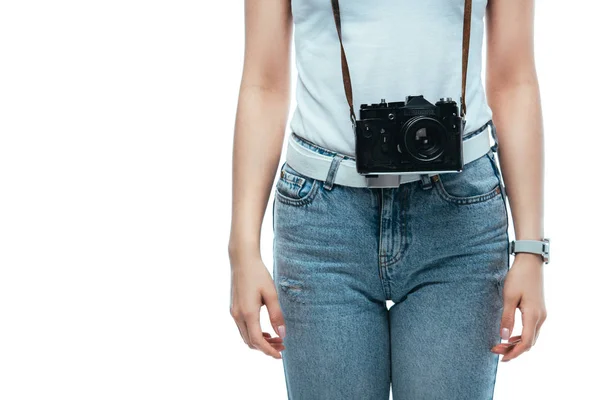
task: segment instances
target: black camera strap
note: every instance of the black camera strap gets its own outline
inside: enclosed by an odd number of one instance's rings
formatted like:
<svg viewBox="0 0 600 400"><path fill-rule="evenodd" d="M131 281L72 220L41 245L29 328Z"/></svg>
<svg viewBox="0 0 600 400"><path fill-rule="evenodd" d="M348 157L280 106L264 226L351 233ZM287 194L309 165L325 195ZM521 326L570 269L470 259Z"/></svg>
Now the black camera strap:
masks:
<svg viewBox="0 0 600 400"><path fill-rule="evenodd" d="M465 104L468 59L470 40L472 5L472 0L465 0L464 11L463 32L462 55L462 86L460 104L461 102L461 118L465 119L466 111L466 102ZM346 96L350 110L350 117L354 127L356 124L356 118L353 106L352 88L348 65L345 52L342 41L341 30L341 22L339 4L338 0L331 0L333 12L341 48L341 62L344 87Z"/></svg>

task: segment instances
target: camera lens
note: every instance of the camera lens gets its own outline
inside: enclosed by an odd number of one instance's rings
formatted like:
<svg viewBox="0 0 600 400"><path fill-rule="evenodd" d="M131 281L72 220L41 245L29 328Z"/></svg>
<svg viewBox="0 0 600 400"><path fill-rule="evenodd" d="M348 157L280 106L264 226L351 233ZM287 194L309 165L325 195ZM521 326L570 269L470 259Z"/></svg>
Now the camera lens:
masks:
<svg viewBox="0 0 600 400"><path fill-rule="evenodd" d="M406 122L403 128L405 146L411 156L420 161L431 161L440 157L443 153L446 146L446 140L447 132L443 125L436 119L429 117L420 116L412 118Z"/></svg>

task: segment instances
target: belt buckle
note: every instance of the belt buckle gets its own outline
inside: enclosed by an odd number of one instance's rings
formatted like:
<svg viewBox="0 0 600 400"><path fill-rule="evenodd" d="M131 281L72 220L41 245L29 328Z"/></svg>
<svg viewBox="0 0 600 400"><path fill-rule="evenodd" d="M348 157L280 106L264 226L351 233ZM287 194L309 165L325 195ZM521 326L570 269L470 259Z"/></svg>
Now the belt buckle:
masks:
<svg viewBox="0 0 600 400"><path fill-rule="evenodd" d="M367 183L367 188L389 188L398 187L400 184L400 175L396 174L380 174L382 175L370 176L365 176Z"/></svg>

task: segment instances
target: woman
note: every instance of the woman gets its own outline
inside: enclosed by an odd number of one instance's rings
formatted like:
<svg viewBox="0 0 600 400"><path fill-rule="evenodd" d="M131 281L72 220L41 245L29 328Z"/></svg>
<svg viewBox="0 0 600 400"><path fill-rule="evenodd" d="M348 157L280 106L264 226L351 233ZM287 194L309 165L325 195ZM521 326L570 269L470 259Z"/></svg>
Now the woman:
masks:
<svg viewBox="0 0 600 400"><path fill-rule="evenodd" d="M516 240L543 238L543 140L539 91L533 56L533 25L534 1L473 0L471 14L465 101L467 108L463 139L491 131L497 147L465 164L461 173L439 174L423 180L408 180L393 187L357 187L342 184L339 171L356 161L355 139L346 101L339 42L342 38L357 105L402 100L409 95L421 95L430 100L461 97L461 50L466 3L462 0L340 2L341 38L336 31L332 0L246 0L246 37L245 58L235 127L233 177L233 212L229 250L232 272L231 313L247 346L282 359L290 399L388 399L391 383L394 399L479 399L492 398L499 356L508 362L533 347L546 317L543 292L543 259L533 253L517 253L509 270L507 196L510 202ZM273 206L274 248L273 281L259 252L261 224L281 155L289 108L290 49L293 25L298 71L297 106L290 124L292 148L332 160L327 178L318 179L291 167L289 158L278 172ZM264 303L278 338L260 330L259 311ZM487 32L486 86L481 81L483 27ZM523 334L508 338L513 330L516 308L521 309ZM494 150L503 168L501 176Z"/></svg>

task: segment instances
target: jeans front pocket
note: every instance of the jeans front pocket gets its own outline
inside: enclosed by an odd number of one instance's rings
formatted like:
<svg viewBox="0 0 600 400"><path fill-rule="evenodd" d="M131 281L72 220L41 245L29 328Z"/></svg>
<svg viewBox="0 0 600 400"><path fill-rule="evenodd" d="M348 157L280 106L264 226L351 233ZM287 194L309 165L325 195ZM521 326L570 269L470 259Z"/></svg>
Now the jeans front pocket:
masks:
<svg viewBox="0 0 600 400"><path fill-rule="evenodd" d="M502 193L501 183L500 178L497 172L493 153L491 151L471 162L466 164L461 172L441 173L433 177L434 185L440 198L447 202L459 205L475 204L489 201Z"/></svg>
<svg viewBox="0 0 600 400"><path fill-rule="evenodd" d="M277 200L285 204L296 206L308 205L312 202L319 191L321 184L319 180L306 176L293 169L286 161L281 168L279 178L276 184L275 191Z"/></svg>

